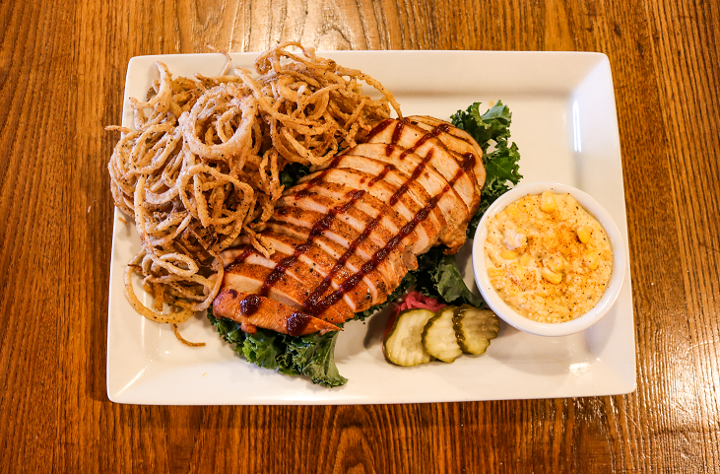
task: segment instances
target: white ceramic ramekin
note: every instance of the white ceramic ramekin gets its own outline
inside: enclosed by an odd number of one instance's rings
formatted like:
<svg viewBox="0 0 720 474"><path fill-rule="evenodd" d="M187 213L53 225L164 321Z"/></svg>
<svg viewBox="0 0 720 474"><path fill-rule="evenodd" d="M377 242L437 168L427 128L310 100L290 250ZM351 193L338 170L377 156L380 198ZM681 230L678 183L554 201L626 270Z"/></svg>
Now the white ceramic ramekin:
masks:
<svg viewBox="0 0 720 474"><path fill-rule="evenodd" d="M618 228L611 216L593 197L574 187L558 183L548 182L537 182L517 186L497 199L484 214L478 226L473 243L472 258L475 280L485 301L496 314L509 324L522 331L542 336L565 336L585 330L599 321L609 310L615 302L621 289L627 268L626 248ZM606 290L599 302L588 312L570 321L559 323L542 323L526 318L509 307L501 298L491 284L486 267L484 246L487 238L487 220L513 202L528 195L537 195L547 190L557 193L569 193L600 223L607 233L614 257L612 274Z"/></svg>

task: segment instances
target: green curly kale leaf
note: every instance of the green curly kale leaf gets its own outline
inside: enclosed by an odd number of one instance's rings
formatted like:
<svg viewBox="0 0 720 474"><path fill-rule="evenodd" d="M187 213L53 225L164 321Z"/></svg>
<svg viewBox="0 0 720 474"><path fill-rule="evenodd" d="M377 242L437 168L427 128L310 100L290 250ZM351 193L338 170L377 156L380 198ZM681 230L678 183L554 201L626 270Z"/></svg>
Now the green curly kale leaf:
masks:
<svg viewBox="0 0 720 474"><path fill-rule="evenodd" d="M519 169L520 155L516 143L508 143L512 114L507 106L499 101L482 115L479 112L480 102L475 102L464 111L460 110L451 116L452 124L458 128L465 130L476 140L483 150L483 161L487 174L486 182L481 195L480 207L469 223L466 234L470 238L474 236L479 222L483 214L494 201L522 179Z"/></svg>
<svg viewBox="0 0 720 474"><path fill-rule="evenodd" d="M216 328L221 337L227 342L235 345L233 350L248 361L266 369L275 370L284 374L307 376L314 383L330 387L344 385L348 380L340 375L334 360L334 349L339 331L332 331L322 335L316 333L304 336L290 336L259 328L255 334L249 334L242 331L239 323L223 318L216 318L209 309L207 316L209 320Z"/></svg>

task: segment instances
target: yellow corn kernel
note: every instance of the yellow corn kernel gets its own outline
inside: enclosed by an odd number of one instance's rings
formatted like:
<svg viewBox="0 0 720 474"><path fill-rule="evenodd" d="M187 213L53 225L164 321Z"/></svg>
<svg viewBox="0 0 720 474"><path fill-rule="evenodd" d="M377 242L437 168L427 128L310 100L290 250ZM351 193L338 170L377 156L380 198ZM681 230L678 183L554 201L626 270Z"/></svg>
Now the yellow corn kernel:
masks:
<svg viewBox="0 0 720 474"><path fill-rule="evenodd" d="M521 265L524 267L528 267L533 261L533 257L529 254L526 253L521 256L520 261Z"/></svg>
<svg viewBox="0 0 720 474"><path fill-rule="evenodd" d="M564 259L560 256L554 256L550 258L549 258L547 262L547 267L551 270L555 272L559 272L560 271L564 268L565 264L565 263Z"/></svg>
<svg viewBox="0 0 720 474"><path fill-rule="evenodd" d="M542 268L544 269L540 272L543 278L551 283L555 284L559 284L562 280L562 275L551 270L547 268Z"/></svg>
<svg viewBox="0 0 720 474"><path fill-rule="evenodd" d="M513 273L517 275L522 275L522 271L523 271L522 267L519 262L512 262L508 265L508 269Z"/></svg>
<svg viewBox="0 0 720 474"><path fill-rule="evenodd" d="M600 257L598 253L593 251L585 255L584 261L587 266L592 270L596 269L599 265L600 261Z"/></svg>
<svg viewBox="0 0 720 474"><path fill-rule="evenodd" d="M542 194L540 207L542 211L548 213L554 211L557 207L555 199L553 193L550 191L544 191Z"/></svg>
<svg viewBox="0 0 720 474"><path fill-rule="evenodd" d="M582 226L577 229L578 240L579 239L581 243L585 244L589 242L591 237L591 234L588 228L584 226Z"/></svg>
<svg viewBox="0 0 720 474"><path fill-rule="evenodd" d="M488 271L487 269L488 274L491 278L495 278L500 277L504 275L504 270L499 268L488 268Z"/></svg>
<svg viewBox="0 0 720 474"><path fill-rule="evenodd" d="M504 259L509 260L513 260L517 258L517 254L515 252L508 250L506 250L501 252L501 257Z"/></svg>

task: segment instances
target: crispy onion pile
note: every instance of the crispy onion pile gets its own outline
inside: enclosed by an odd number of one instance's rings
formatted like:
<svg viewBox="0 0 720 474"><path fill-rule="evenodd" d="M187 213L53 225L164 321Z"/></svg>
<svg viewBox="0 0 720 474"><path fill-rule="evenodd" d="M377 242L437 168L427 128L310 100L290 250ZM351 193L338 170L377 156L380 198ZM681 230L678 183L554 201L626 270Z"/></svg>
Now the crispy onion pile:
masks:
<svg viewBox="0 0 720 474"><path fill-rule="evenodd" d="M219 291L223 277L223 266L218 254L225 249L243 242L249 243L260 253L269 256L274 250L258 233L263 229L284 189L279 175L287 164L322 165L343 149L355 146L357 140L376 123L390 115L390 104L400 116L399 106L391 93L375 80L359 71L342 67L332 60L317 57L312 49L293 42L280 44L259 56L255 61L256 76L247 69L237 68L230 75L231 59L219 77L173 78L165 64L157 63L160 76L148 93L145 102L129 99L134 112L134 130L115 126L107 128L124 133L115 147L108 166L115 205L134 220L141 242L141 250L129 263L125 272L125 294L137 312L155 321L176 324L186 321L194 312L208 308ZM152 308L146 307L138 298L131 283L133 273L141 277L144 290L153 297ZM361 80L382 93L382 99L374 100L362 92Z"/></svg>

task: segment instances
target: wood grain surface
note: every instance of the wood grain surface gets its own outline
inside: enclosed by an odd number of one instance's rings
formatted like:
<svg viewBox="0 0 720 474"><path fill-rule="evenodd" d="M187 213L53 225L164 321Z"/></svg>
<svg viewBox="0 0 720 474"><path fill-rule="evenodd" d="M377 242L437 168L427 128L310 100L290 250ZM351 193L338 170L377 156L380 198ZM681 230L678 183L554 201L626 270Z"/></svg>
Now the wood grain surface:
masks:
<svg viewBox="0 0 720 474"><path fill-rule="evenodd" d="M273 1L172 0L118 1L83 0L50 2L0 1L0 472L201 472L295 473L632 472L692 473L720 471L720 224L720 61L720 8L717 1L664 1L493 0L488 2L387 0ZM259 51L282 40L297 40L320 49L450 49L599 51L608 55L613 69L624 166L637 339L637 392L626 396L591 398L384 406L190 407L127 406L109 403L105 391L106 330L112 208L106 164L116 138L102 127L119 121L128 58L144 54L207 52L207 44L233 51Z"/></svg>

